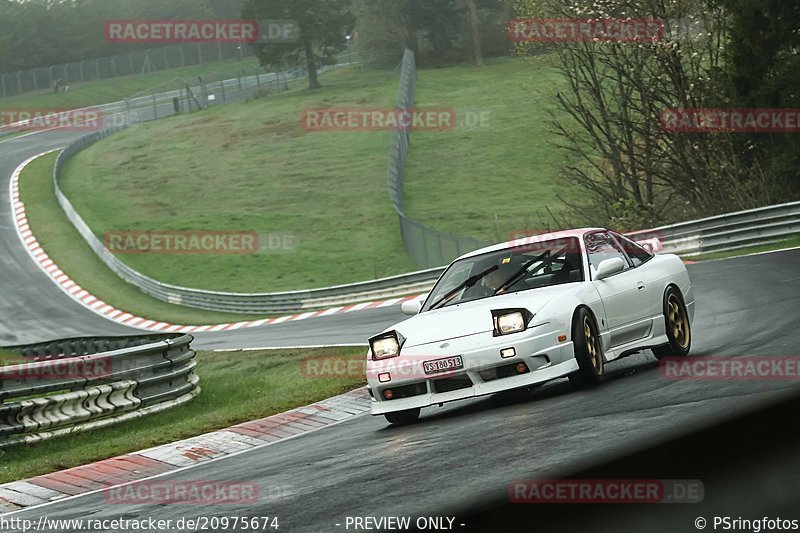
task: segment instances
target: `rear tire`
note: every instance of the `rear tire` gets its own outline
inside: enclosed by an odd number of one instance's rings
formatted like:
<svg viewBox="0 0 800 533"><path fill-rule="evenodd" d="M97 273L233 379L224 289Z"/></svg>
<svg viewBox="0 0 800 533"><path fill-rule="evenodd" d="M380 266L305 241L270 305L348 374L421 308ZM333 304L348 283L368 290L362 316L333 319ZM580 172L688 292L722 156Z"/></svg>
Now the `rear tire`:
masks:
<svg viewBox="0 0 800 533"><path fill-rule="evenodd" d="M575 354L579 367L578 371L569 375L570 383L577 388L600 383L605 379L603 355L601 341L595 321L590 312L585 308L581 308L576 311L573 321L573 327L572 336Z"/></svg>
<svg viewBox="0 0 800 533"><path fill-rule="evenodd" d="M658 359L670 356L682 357L688 355L691 347L691 326L688 313L682 295L679 290L674 287L669 287L665 293L664 298L663 310L667 337L670 343L656 347L651 350Z"/></svg>
<svg viewBox="0 0 800 533"><path fill-rule="evenodd" d="M389 423L395 425L406 425L414 423L418 420L420 413L420 408L387 413L384 415Z"/></svg>

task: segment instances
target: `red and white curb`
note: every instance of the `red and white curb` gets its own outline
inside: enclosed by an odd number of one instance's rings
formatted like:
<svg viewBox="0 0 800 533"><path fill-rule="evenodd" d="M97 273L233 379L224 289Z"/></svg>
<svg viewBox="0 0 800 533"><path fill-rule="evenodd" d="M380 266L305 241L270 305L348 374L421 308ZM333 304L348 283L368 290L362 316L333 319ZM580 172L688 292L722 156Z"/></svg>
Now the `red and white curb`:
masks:
<svg viewBox="0 0 800 533"><path fill-rule="evenodd" d="M369 412L371 403L366 388L362 388L307 406L188 439L66 470L0 485L0 516L20 510L44 505L80 495L108 490L113 487L135 483L187 469L212 461L228 457L313 432L351 419Z"/></svg>
<svg viewBox="0 0 800 533"><path fill-rule="evenodd" d="M19 190L19 181L21 173L32 161L57 150L53 150L28 158L14 171L10 184L10 199L15 227L22 243L38 267L59 287L69 296L93 312L117 323L142 330L169 333L173 332L184 333L219 332L286 322L398 305L418 297L418 295L337 307L325 310L315 311L279 317L233 323L199 326L178 325L152 320L134 315L118 309L95 297L72 280L50 259L33 234L28 223L24 204L20 201Z"/></svg>

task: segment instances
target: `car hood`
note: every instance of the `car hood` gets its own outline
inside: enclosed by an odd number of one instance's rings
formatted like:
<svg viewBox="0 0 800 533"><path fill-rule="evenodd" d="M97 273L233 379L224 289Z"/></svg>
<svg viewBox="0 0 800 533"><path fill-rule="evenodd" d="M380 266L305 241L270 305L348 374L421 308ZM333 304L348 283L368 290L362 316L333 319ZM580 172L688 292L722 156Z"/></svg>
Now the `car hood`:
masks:
<svg viewBox="0 0 800 533"><path fill-rule="evenodd" d="M491 311L500 309L517 308L525 308L535 315L549 302L559 295L574 291L581 284L572 283L555 286L533 289L527 291L507 294L449 306L419 314L388 329L398 331L406 340L406 346L410 347L488 332L493 330Z"/></svg>

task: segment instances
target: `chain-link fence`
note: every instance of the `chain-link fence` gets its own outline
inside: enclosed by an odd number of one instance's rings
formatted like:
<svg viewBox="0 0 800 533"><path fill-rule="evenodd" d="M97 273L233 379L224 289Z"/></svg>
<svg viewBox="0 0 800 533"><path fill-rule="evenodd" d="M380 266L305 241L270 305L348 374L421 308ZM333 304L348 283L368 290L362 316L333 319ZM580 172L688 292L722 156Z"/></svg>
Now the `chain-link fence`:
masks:
<svg viewBox="0 0 800 533"><path fill-rule="evenodd" d="M229 43L218 42L183 44L160 48L136 51L130 53L111 56L0 74L0 97L4 98L39 90L49 89L53 90L57 83L62 89L72 84L132 75L140 75L179 68L245 58L253 56L252 48L243 43Z"/></svg>
<svg viewBox="0 0 800 533"><path fill-rule="evenodd" d="M293 82L303 83L307 78L307 72L305 68L276 72L267 72L259 68L250 68L199 76L193 79L185 78L177 78L147 91L140 95L135 95L120 101L92 108L102 112L105 127L113 128L129 124L159 119L181 113L191 112L224 104L238 102L288 90ZM338 58L338 64L325 66L318 69L320 74L344 65L359 61L355 54L346 54ZM14 129L8 126L9 132Z"/></svg>
<svg viewBox="0 0 800 533"><path fill-rule="evenodd" d="M403 196L405 169L410 143L410 132L406 129L393 131L392 136L388 169L388 186L391 201L398 214L403 244L410 257L422 268L433 268L447 264L460 255L482 247L488 244L474 238L442 232L407 216L403 209ZM397 101L397 110L404 111L412 109L414 105L417 79L415 58L411 49L406 49L402 62L400 86Z"/></svg>

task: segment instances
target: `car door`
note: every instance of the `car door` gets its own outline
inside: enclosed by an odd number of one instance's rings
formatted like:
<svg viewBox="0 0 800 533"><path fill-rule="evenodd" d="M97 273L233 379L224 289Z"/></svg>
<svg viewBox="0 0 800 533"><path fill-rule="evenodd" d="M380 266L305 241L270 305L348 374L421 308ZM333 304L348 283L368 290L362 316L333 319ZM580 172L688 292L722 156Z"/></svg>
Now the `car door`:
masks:
<svg viewBox="0 0 800 533"><path fill-rule="evenodd" d="M591 281L599 293L605 311L611 347L623 345L648 335L650 330L649 310L645 293L646 285L620 246L609 233L604 231L587 234L585 238ZM595 280L597 268L602 261L611 258L621 258L626 266L623 271L602 280Z"/></svg>
<svg viewBox="0 0 800 533"><path fill-rule="evenodd" d="M633 267L638 272L638 280L645 286L642 290L647 301L648 313L651 318L661 316L663 312L664 274L651 260L654 255L632 240L615 232L610 232L626 253Z"/></svg>

